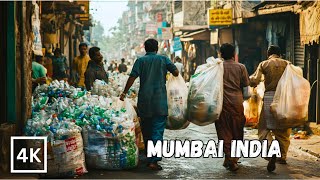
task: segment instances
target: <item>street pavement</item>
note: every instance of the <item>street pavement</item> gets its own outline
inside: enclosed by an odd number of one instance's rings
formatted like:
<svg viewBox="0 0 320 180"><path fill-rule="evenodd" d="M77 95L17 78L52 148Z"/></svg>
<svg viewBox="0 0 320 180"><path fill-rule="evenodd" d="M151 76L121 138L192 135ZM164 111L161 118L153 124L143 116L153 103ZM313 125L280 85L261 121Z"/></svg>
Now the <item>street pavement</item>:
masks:
<svg viewBox="0 0 320 180"><path fill-rule="evenodd" d="M162 171L152 171L146 168L146 163L141 163L137 168L130 170L102 170L88 169L89 172L83 176L75 177L81 179L167 179L165 178L174 179L311 179L320 179L320 159L303 151L299 147L298 141L292 141L287 160L288 164L286 165L277 164L276 171L269 173L266 168L268 162L261 157L255 158L241 158L239 166L241 168L236 172L231 172L225 169L222 165L224 158L164 158L160 164L162 165L163 169ZM170 140L176 139L183 140L201 140L206 143L209 140L218 140L214 125L214 124L200 127L193 124L191 124L187 129L175 131L171 130L165 130L165 139ZM25 174L13 174L10 175L0 176L0 178L31 178L33 179L38 177L37 175ZM245 139L257 139L257 129L249 129L245 128ZM301 146L302 141L299 141Z"/></svg>
<svg viewBox="0 0 320 180"><path fill-rule="evenodd" d="M320 159L305 152L294 146L290 146L287 162L289 163L286 165L277 164L276 170L270 174L266 168L268 162L261 157L255 158L242 158L239 165L240 169L236 172L231 172L225 169L222 165L224 158L164 158L160 164L162 165L163 169L162 171L151 171L146 168L145 164L141 164L138 168L132 170L120 171L94 170L89 169L89 173L78 178L93 178L97 179L102 178L119 179L162 179L166 178L173 179L249 179L297 179L305 178L320 179ZM206 143L209 140L217 140L217 135L213 124L201 127L191 124L187 129L175 131L171 130L165 130L165 139L170 140L176 139L185 140L201 140ZM257 139L257 130L245 129L245 139Z"/></svg>

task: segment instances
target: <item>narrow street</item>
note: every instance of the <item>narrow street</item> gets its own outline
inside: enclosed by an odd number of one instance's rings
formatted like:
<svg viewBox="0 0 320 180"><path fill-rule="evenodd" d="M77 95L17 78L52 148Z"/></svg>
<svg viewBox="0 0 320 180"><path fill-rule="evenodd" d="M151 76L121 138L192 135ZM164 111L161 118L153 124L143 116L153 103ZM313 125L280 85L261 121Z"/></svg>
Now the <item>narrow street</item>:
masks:
<svg viewBox="0 0 320 180"><path fill-rule="evenodd" d="M62 0L30 1L5 0L0 2L0 50L0 87L1 110L0 127L0 179L32 179L49 178L92 179L320 179L320 0L197 0ZM222 151L217 151L218 158L212 158L214 149L222 150L223 144L219 142L215 125L210 123L217 120L218 137L226 142L242 139L244 125L272 130L273 135L281 143L273 142L270 149L266 140L259 146L257 129L245 128L244 135L245 143L233 143L230 154L226 151L227 157L240 154L253 157L259 151L268 157L281 156L280 162L288 164L276 164L276 169L263 158L240 158L238 164L231 158L222 158ZM155 145L153 154L171 155L174 148L182 156L196 156L203 141L203 151L209 150L209 158L172 157L163 159L159 163L157 158L148 159L136 150L144 146L141 140L142 132L145 139L155 142L164 139L172 142L167 147ZM182 148L177 142L198 141ZM184 130L165 130L163 136L163 128L178 129L184 127L188 122L192 123ZM216 147L208 148L207 143L214 140Z"/></svg>
<svg viewBox="0 0 320 180"><path fill-rule="evenodd" d="M288 164L286 165L277 164L277 168L274 172L270 173L266 170L267 161L261 158L245 158L240 159L240 169L236 172L231 172L222 167L223 159L219 158L170 158L166 158L160 163L163 167L163 171L154 172L147 169L143 163L136 169L125 171L89 170L89 173L79 178L89 179L93 178L98 179L98 178L137 179L162 179L166 178L171 179L226 179L270 179L302 179L309 178L316 179L320 178L319 165L319 159L300 150L296 147L290 146L288 158ZM165 130L165 139L178 139L185 140L183 139L202 140L204 143L211 139L217 140L214 124L202 127L191 124L188 128L183 130L177 131ZM245 138L250 139L258 138L256 137L257 130L246 130Z"/></svg>

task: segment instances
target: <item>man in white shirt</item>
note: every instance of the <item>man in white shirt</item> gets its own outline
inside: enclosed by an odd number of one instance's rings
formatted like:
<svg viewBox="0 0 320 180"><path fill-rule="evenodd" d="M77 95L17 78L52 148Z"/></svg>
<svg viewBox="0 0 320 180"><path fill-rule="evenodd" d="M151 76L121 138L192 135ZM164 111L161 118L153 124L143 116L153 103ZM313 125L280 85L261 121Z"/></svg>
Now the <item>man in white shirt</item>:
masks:
<svg viewBox="0 0 320 180"><path fill-rule="evenodd" d="M182 61L180 57L178 56L176 56L175 59L175 64L174 64L177 68L181 74L182 78L183 77L184 71L184 67L182 63L181 64Z"/></svg>

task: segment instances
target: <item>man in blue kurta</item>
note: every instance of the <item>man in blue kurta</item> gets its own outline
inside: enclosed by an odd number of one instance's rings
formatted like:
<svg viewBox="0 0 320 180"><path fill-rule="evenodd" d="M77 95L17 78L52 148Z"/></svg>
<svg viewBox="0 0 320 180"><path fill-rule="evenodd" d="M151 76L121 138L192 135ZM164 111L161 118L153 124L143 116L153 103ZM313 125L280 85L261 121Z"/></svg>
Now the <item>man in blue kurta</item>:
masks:
<svg viewBox="0 0 320 180"><path fill-rule="evenodd" d="M178 76L179 72L176 67L167 57L157 54L158 48L158 42L154 39L147 39L144 44L146 52L147 52L145 56L138 58L134 64L133 68L131 72L125 88L123 92L120 96L120 100L124 99L128 91L138 76L140 79L140 87L138 97L138 113L141 119L141 127L145 145L147 151L147 144L148 140L152 140L154 144L158 141L162 141L167 117L168 113L167 94L166 87L166 75L169 70L174 76ZM148 160L148 167L153 170L160 170L163 168L157 163L162 159L158 157L149 157Z"/></svg>

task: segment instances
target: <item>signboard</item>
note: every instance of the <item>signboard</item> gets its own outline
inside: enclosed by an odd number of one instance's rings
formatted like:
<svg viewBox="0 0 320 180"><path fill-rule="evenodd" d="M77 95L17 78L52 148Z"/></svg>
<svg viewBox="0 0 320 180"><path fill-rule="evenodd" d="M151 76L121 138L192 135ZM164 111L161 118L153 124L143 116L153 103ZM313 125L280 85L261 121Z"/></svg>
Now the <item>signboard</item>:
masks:
<svg viewBox="0 0 320 180"><path fill-rule="evenodd" d="M218 44L218 29L215 30L210 32L210 44Z"/></svg>
<svg viewBox="0 0 320 180"><path fill-rule="evenodd" d="M82 1L77 3L79 3L79 5L81 5L84 10L85 13L83 14L76 14L76 18L77 17L82 21L89 21L89 1Z"/></svg>
<svg viewBox="0 0 320 180"><path fill-rule="evenodd" d="M147 24L146 25L146 34L157 34L158 30L157 24L153 24L149 23Z"/></svg>
<svg viewBox="0 0 320 180"><path fill-rule="evenodd" d="M173 44L173 48L174 52L181 50L182 50L182 45L180 39L180 37L175 37L174 40Z"/></svg>
<svg viewBox="0 0 320 180"><path fill-rule="evenodd" d="M172 35L173 37L171 30L171 28L167 27L166 28L162 28L162 38L163 40L167 40L172 39Z"/></svg>
<svg viewBox="0 0 320 180"><path fill-rule="evenodd" d="M219 26L230 25L232 24L232 9L209 9L208 12L208 23L209 27L215 26Z"/></svg>
<svg viewBox="0 0 320 180"><path fill-rule="evenodd" d="M183 27L184 23L184 18L183 20L184 15L182 10L181 12L174 14L174 27Z"/></svg>
<svg viewBox="0 0 320 180"><path fill-rule="evenodd" d="M39 7L37 3L35 2L33 2L34 8L34 10L31 18L33 35L33 43L32 48L35 55L43 56L42 55L42 46L40 30L40 26L39 11Z"/></svg>

